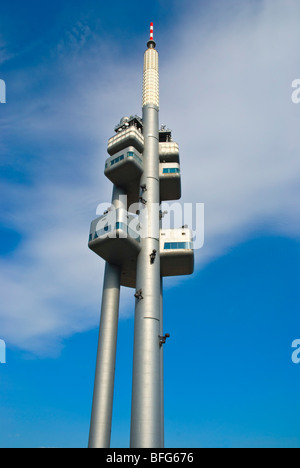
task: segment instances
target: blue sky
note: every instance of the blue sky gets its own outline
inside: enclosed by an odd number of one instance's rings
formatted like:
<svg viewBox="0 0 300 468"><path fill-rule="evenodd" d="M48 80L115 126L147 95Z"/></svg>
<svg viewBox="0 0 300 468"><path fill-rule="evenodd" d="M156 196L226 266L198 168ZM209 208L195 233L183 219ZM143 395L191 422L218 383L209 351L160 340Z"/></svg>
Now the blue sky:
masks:
<svg viewBox="0 0 300 468"><path fill-rule="evenodd" d="M121 116L141 112L142 67L150 20L154 22L160 60L161 123L168 124L180 146L183 202L205 203L205 246L196 253L196 268L193 277L165 280L164 303L165 331L172 334L165 348L165 409L166 447L300 447L299 410L300 365L292 364L292 341L300 339L299 300L300 106L291 103L292 81L300 77L299 38L300 3L295 0L217 1L173 1L133 2L75 1L44 3L33 1L0 3L0 78L6 81L8 103L0 105L0 293L0 336L7 344L6 364L0 364L0 447L85 447L87 443L92 396L102 284L103 264L87 247L89 224L100 202L110 201L111 186L103 174L107 141ZM112 440L112 447L129 446L131 375L133 343L133 290L122 290Z"/></svg>

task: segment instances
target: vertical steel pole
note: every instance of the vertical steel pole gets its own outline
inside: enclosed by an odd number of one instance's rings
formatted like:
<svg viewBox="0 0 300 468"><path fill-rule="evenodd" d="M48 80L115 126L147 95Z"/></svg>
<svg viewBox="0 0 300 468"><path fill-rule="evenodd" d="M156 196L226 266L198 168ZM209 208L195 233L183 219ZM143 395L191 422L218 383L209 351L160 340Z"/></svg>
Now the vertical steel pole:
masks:
<svg viewBox="0 0 300 468"><path fill-rule="evenodd" d="M143 98L144 170L141 180L141 184L144 188L140 194L142 198L140 219L142 233L141 250L137 260L137 266L136 289L141 291L141 297L136 299L134 341L133 376L131 422L131 435L130 444L131 448L160 448L162 443L161 428L161 358L159 338L161 328L160 285L159 214L160 197L159 190L159 130L158 59L154 41L149 41L148 49L145 53ZM150 255L155 251L155 261L150 261Z"/></svg>
<svg viewBox="0 0 300 468"><path fill-rule="evenodd" d="M119 309L120 281L121 273L120 268L112 265L106 262L103 290L99 337L93 399L89 441L89 448L109 448L110 446L112 415L116 350Z"/></svg>
<svg viewBox="0 0 300 468"><path fill-rule="evenodd" d="M121 268L110 264L106 262L104 279L98 347L93 398L89 440L89 448L110 448L112 418L114 385L118 323L119 313L120 283L121 279ZM125 192L114 185L112 203L116 209L120 208L124 208L121 195Z"/></svg>
<svg viewBox="0 0 300 468"><path fill-rule="evenodd" d="M163 449L164 445L164 353L163 346L161 346L160 349L160 358L161 386L161 446ZM161 276L160 283L160 335L163 336L163 279Z"/></svg>

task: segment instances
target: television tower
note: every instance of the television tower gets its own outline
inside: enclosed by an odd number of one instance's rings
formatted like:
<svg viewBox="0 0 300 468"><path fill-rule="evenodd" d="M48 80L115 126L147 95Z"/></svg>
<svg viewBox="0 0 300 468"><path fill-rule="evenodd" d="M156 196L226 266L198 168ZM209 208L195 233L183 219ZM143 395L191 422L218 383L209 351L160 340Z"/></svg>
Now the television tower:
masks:
<svg viewBox="0 0 300 468"><path fill-rule="evenodd" d="M89 248L106 261L103 289L100 327L89 441L89 448L106 448L110 447L119 306L120 286L135 288L135 312L130 448L164 448L163 346L169 336L163 333L163 277L192 274L194 269L194 255L191 230L184 226L177 229L163 229L161 201L181 199L181 180L178 144L172 140L171 130L163 126L159 129L159 77L158 54L153 36L153 23L150 24L150 37L144 57L142 119L136 115L123 117L115 129L116 135L109 139L107 150L110 156L106 161L104 173L113 184L112 202L105 212L91 223Z"/></svg>

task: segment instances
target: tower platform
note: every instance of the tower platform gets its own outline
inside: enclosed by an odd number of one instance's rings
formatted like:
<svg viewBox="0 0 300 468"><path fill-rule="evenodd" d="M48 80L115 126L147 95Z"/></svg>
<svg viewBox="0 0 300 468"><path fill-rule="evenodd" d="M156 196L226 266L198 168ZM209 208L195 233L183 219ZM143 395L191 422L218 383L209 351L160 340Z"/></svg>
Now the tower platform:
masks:
<svg viewBox="0 0 300 468"><path fill-rule="evenodd" d="M89 248L106 261L114 265L121 267L121 286L136 288L136 259L141 249L138 218L127 213L127 222L115 221L116 217L112 216L113 222L109 219L109 215L102 216L94 220L91 224L89 240ZM186 228L174 229L160 230L160 254L161 276L165 277L172 276L191 275L194 270L194 255L192 233L190 229ZM150 253L149 251L149 262L151 262ZM116 218L120 219L119 214Z"/></svg>

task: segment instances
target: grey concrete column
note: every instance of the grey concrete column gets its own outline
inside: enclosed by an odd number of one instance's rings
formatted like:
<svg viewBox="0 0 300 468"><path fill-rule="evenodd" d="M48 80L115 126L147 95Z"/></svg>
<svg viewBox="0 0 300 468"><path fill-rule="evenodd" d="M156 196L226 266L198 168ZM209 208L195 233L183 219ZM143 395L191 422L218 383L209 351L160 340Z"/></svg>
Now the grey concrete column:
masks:
<svg viewBox="0 0 300 468"><path fill-rule="evenodd" d="M162 345L160 348L160 358L161 386L161 439L161 446L163 449L164 445L164 348ZM163 279L161 276L160 285L160 335L163 336L163 283Z"/></svg>
<svg viewBox="0 0 300 468"><path fill-rule="evenodd" d="M89 441L89 448L109 448L110 446L112 419L116 353L119 309L121 272L121 268L110 264L106 262L104 278L98 346L93 399ZM125 204L122 198L124 191L114 185L112 203L116 209L125 208Z"/></svg>
<svg viewBox="0 0 300 468"><path fill-rule="evenodd" d="M95 377L93 402L89 441L89 448L109 448L110 446L113 400L117 336L119 309L120 284L121 272L120 268L106 263L103 290L101 314L97 359Z"/></svg>
<svg viewBox="0 0 300 468"><path fill-rule="evenodd" d="M159 235L159 167L158 136L158 108L153 105L145 105L143 109L144 139L145 143L143 156L144 162L144 172L141 179L141 186L147 187L141 193L143 200L141 204L141 251L137 260L137 268L136 289L141 292L141 297L136 299L134 340L133 375L131 422L131 435L130 444L131 448L160 448L162 443L161 430L161 357L159 339L161 328L160 262ZM156 253L155 260L151 263L150 256L154 250Z"/></svg>

